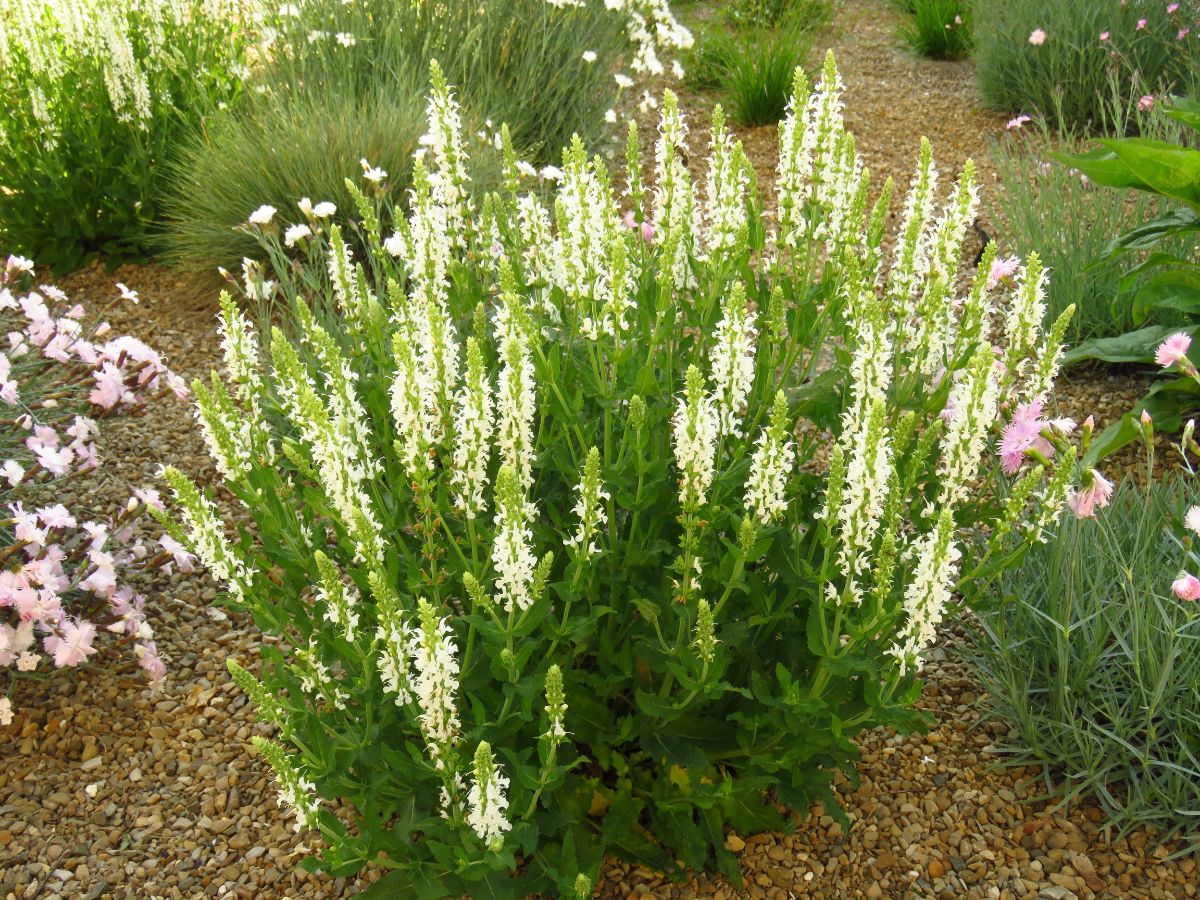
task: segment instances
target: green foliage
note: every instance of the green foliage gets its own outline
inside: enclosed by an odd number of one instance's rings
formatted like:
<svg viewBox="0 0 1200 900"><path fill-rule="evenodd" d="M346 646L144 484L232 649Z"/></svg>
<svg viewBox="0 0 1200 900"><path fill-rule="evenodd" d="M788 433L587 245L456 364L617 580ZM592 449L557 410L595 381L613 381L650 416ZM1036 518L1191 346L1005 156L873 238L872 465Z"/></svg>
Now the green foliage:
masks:
<svg viewBox="0 0 1200 900"><path fill-rule="evenodd" d="M161 523L196 553L263 631L261 682L236 663L230 669L280 743L259 742L302 826L318 829L326 846L314 866L337 877L376 861L392 868L376 896L588 896L607 852L678 874L682 865L740 875L723 832L789 828L776 803L803 813L816 798L835 808L829 780L855 763L855 735L870 727L920 728L918 661L956 595L999 574L1008 540L1030 543L1060 514L1076 452L1048 425L1048 468L1031 462L1014 485L990 462L1004 412L1048 393L1062 329L1041 332L1037 258L1016 279L1002 371L983 327L996 312L984 276L954 303L962 236L974 213L973 169L969 165L944 205L934 201L932 148L925 141L893 268L881 266L890 182L870 209L869 185L841 119L840 79L830 55L814 98L798 74L794 110L781 131L780 218L769 242L743 150L714 117L707 190L697 191L686 163L687 126L672 95L664 97L652 196L643 186L636 128L631 130L624 187L577 139L565 153L553 213L522 187L511 147L504 147L504 190L473 201L463 169L455 103L435 79L429 162L415 164L409 216L390 214L378 193L356 202L361 253L351 254L339 227L287 248L271 225L256 230L271 264L249 278L252 297L276 297L268 367L258 358L257 335L227 296L221 307L227 379L196 386L200 427L246 523L231 540L210 501L178 471L165 471L177 504ZM828 474L817 475L816 455L830 446L834 434ZM970 535L985 545L963 559L958 545Z"/></svg>
<svg viewBox="0 0 1200 900"><path fill-rule="evenodd" d="M791 92L793 74L798 67L804 65L812 47L813 37L806 24L791 23L772 30L758 30L725 39L721 83L733 118L744 125L755 126L776 123L783 117Z"/></svg>
<svg viewBox="0 0 1200 900"><path fill-rule="evenodd" d="M832 15L832 0L734 0L723 5L721 11L726 21L735 26L767 27L772 28L789 21L813 31L827 24Z"/></svg>
<svg viewBox="0 0 1200 900"><path fill-rule="evenodd" d="M773 124L783 117L791 92L793 75L796 69L804 65L814 43L814 30L823 23L824 19L789 15L777 26L753 25L732 30L726 26L709 24L702 28L685 67L688 83L697 88L717 90L735 122L750 126Z"/></svg>
<svg viewBox="0 0 1200 900"><path fill-rule="evenodd" d="M52 4L5 0L0 3L0 92L5 96L5 112L0 131L0 244L62 271L78 267L89 255L102 254L112 262L148 255L160 209L167 161L219 105L234 103L242 91L249 22L243 18L242 5L208 0L61 0Z"/></svg>
<svg viewBox="0 0 1200 900"><path fill-rule="evenodd" d="M1083 154L1059 154L1060 160L1076 167L1097 184L1110 188L1130 189L1168 203L1182 204L1115 237L1105 250L1107 259L1128 259L1131 255L1140 262L1125 274L1120 285L1125 288L1137 285L1130 310L1134 325L1143 325L1151 315L1165 315L1188 323L1181 329L1195 336L1200 330L1200 254L1200 153L1189 140L1172 142L1147 138L1103 139L1100 148ZM1200 407L1200 384L1187 372L1172 381L1157 384L1134 412L1147 408L1162 430L1180 429L1184 417ZM1160 341L1174 329L1147 327L1104 341L1088 342L1074 349L1068 360L1100 359L1123 362L1151 362L1155 356L1151 343ZM1173 97L1165 114L1200 133L1200 103ZM1112 425L1102 444L1116 446L1133 438L1128 425Z"/></svg>
<svg viewBox="0 0 1200 900"><path fill-rule="evenodd" d="M343 181L361 171L360 158L387 171L390 196L399 202L409 184L410 161L423 130L427 60L440 59L450 79L465 85L464 114L470 135L507 123L513 141L523 155L546 162L549 148L562 147L575 133L592 140L604 125L602 111L614 104L617 89L612 74L627 47L622 17L598 4L558 9L542 0L489 0L481 4L398 3L393 0L367 0L346 5L339 0L301 0L296 16L281 14L271 25L278 31L273 62L262 74L261 95L213 122L174 162L165 245L172 259L206 272L215 264L235 270L243 257L257 254L255 242L237 229L261 201L289 211L302 196L338 205L336 220L345 226L354 208ZM475 173L479 184L492 185L486 170ZM597 55L591 63L582 58L587 50Z"/></svg>
<svg viewBox="0 0 1200 900"><path fill-rule="evenodd" d="M1094 520L1065 520L1048 544L1033 548L1019 565L999 579L996 608L981 614L969 653L994 711L1014 725L1016 738L1009 743L1015 762L1039 763L1064 799L1094 797L1121 833L1152 825L1164 840L1180 833L1195 837L1200 804L1200 725L1195 714L1200 693L1200 608L1171 595L1171 581L1179 571L1180 543L1194 547L1195 534L1184 536L1183 519L1188 503L1200 500L1192 485L1151 483L1147 489L1128 483L1118 488L1110 506Z"/></svg>
<svg viewBox="0 0 1200 900"><path fill-rule="evenodd" d="M937 59L961 59L970 54L972 48L971 11L972 4L963 0L912 0L907 9L907 15L900 28L900 34L913 50L921 55Z"/></svg>
<svg viewBox="0 0 1200 900"><path fill-rule="evenodd" d="M398 203L411 171L412 157L424 124L424 104L418 89L380 89L368 96L339 95L337 84L326 84L318 91L300 90L276 96L251 98L238 114L216 118L199 139L181 152L172 166L172 190L166 204L164 246L171 259L197 271L210 272L215 264L237 272L243 258L260 256L257 239L239 227L262 202L276 206L284 223L303 221L295 204L305 195L315 202L334 202L340 213L334 220L343 222L354 214L354 200L346 185L347 176L360 174L363 157L389 174L381 188Z"/></svg>
<svg viewBox="0 0 1200 900"><path fill-rule="evenodd" d="M1134 309L1142 278L1126 279L1127 263L1108 252L1112 237L1147 222L1167 208L1160 199L1146 194L1131 196L1101 188L1077 168L1054 157L1056 150L1084 149L1089 143L1061 120L1052 128L1049 120L1039 117L989 144L1000 188L993 196L991 222L998 243L1023 257L1035 249L1055 275L1047 289L1047 306L1052 317L1073 304L1076 310L1067 339L1073 344L1083 340L1111 338L1126 333L1144 320ZM1138 129L1159 139L1179 133L1161 113L1162 106L1138 116ZM1178 318L1160 313L1155 322L1171 324ZM1170 246L1180 251L1186 245L1175 239Z"/></svg>
<svg viewBox="0 0 1200 900"><path fill-rule="evenodd" d="M1104 118L1115 81L1117 97L1126 105L1135 105L1140 97L1168 92L1192 93L1200 70L1200 42L1196 33L1177 34L1189 26L1194 31L1199 10L1195 0L1182 0L1174 14L1166 11L1167 4L1151 0L1132 0L1128 3L1098 3L1093 0L1064 0L1052 4L1036 0L1008 0L1004 2L981 2L975 10L975 45L980 87L987 104L1006 111L1051 114L1057 111L1075 128L1098 127ZM1039 29L1047 35L1040 47L1030 43L1030 34ZM1138 29L1139 20L1146 19L1146 26Z"/></svg>

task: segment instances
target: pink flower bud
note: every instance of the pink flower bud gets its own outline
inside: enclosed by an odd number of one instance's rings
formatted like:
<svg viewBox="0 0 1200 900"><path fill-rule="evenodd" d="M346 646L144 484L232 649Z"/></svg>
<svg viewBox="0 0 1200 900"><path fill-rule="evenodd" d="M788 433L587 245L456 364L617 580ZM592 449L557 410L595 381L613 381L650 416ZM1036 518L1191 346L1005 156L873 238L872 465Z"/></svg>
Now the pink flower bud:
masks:
<svg viewBox="0 0 1200 900"><path fill-rule="evenodd" d="M1200 598L1200 579L1188 573L1182 573L1172 584L1172 590L1179 599L1187 601L1194 601Z"/></svg>

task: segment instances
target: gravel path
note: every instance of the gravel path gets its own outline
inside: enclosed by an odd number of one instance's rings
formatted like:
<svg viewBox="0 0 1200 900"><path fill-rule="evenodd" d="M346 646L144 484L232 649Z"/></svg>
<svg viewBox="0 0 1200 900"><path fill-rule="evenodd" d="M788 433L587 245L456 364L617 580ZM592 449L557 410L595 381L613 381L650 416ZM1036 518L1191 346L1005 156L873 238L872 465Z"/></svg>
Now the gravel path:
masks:
<svg viewBox="0 0 1200 900"><path fill-rule="evenodd" d="M158 614L158 643L171 667L166 687L152 694L131 667L22 686L16 721L0 732L0 898L340 897L361 886L297 872L309 835L297 835L277 809L270 776L248 747L256 728L243 698L225 675L228 655L253 664L260 635L248 624L211 607L217 592L208 578L176 575L142 584ZM1198 895L1195 858L1171 861L1140 832L1120 842L1107 841L1097 809L1081 806L1056 814L1037 799L1042 787L1036 770L1005 768L993 745L1004 726L979 720L978 689L960 665L936 650L923 703L935 718L929 734L903 738L883 729L864 735L858 786L839 785L852 825L846 833L819 809L791 835L729 836L729 846L742 858L747 886L739 891L717 877L670 885L653 873L612 861L606 869L601 897L696 897L1193 897ZM842 0L830 37L847 81L847 120L872 171L906 184L920 133L931 136L944 173L975 157L990 185L984 135L1002 128L1003 117L979 110L969 63L937 63L915 58L898 46L886 0ZM159 462L167 459L205 481L214 475L187 408L168 399L146 417L110 421L104 433L104 468L70 487L74 503L102 507L122 502L131 487L150 483ZM170 272L150 267L83 272L61 283L85 304L112 296L111 282L123 280L143 294L143 305L110 315L115 327L150 340L187 377L208 371L218 354L210 314L181 311L175 298L193 293ZM1125 379L1084 375L1066 393L1064 407L1081 413L1128 403L1139 387ZM771 183L776 131L769 127L742 133L765 187Z"/></svg>

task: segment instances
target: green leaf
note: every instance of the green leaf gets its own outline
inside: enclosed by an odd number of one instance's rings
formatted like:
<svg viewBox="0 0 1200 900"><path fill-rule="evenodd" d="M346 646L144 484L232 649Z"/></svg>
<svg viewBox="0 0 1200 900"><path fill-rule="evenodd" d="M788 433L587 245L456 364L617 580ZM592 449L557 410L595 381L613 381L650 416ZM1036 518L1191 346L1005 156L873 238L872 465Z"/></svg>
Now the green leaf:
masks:
<svg viewBox="0 0 1200 900"><path fill-rule="evenodd" d="M1189 97L1172 96L1169 103L1165 103L1161 107L1167 116L1186 125L1195 130L1200 131L1200 101Z"/></svg>
<svg viewBox="0 0 1200 900"><path fill-rule="evenodd" d="M1051 157L1081 171L1093 182L1100 185L1119 188L1149 189L1147 184L1133 172L1125 162L1111 149L1101 148L1081 154L1071 154L1052 151Z"/></svg>
<svg viewBox="0 0 1200 900"><path fill-rule="evenodd" d="M1152 310L1160 309L1172 310L1193 315L1200 313L1200 271L1191 271L1184 269L1159 272L1145 281L1135 296L1132 310L1135 323L1142 323Z"/></svg>
<svg viewBox="0 0 1200 900"><path fill-rule="evenodd" d="M1183 233L1200 230L1200 217L1192 208L1184 206L1173 209L1147 222L1130 229L1110 242L1103 252L1107 257L1120 252L1145 250L1154 246L1162 239Z"/></svg>
<svg viewBox="0 0 1200 900"><path fill-rule="evenodd" d="M1103 141L1152 192L1181 201L1200 210L1200 152L1177 144L1143 138L1128 138L1119 140Z"/></svg>
<svg viewBox="0 0 1200 900"><path fill-rule="evenodd" d="M1111 338L1096 339L1084 342L1069 350L1063 356L1063 365L1067 366L1089 360L1097 360L1116 363L1153 363L1156 348L1166 338L1180 329L1167 326L1151 326ZM1192 330L1200 330L1199 326Z"/></svg>

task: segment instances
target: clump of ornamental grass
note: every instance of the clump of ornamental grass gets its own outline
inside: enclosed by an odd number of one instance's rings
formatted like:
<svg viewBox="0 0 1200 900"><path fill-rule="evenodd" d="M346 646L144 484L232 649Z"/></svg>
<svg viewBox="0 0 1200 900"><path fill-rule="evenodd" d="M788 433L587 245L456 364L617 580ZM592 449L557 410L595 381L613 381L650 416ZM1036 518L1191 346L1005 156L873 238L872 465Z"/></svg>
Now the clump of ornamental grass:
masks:
<svg viewBox="0 0 1200 900"><path fill-rule="evenodd" d="M291 326L263 333L224 295L220 320L225 372L195 385L200 423L229 493L244 505L247 526L231 541L211 499L174 468L163 471L176 503L159 517L277 642L264 643L260 680L239 660L229 669L276 735L257 741L301 827L325 841L315 866L337 876L373 863L389 867L382 890L418 895L589 896L607 852L677 874L681 865L740 875L723 833L792 828L778 804L803 812L817 799L836 810L830 779L855 765L855 735L878 725L918 729L921 659L960 594L978 592L1059 520L1073 485L1087 491L1096 474L1077 475L1070 422L1043 418L1069 314L1043 329L1045 271L1035 255L997 271L992 247L965 293L956 294L963 238L979 202L970 164L943 197L930 145L924 141L893 253L882 250L892 184L875 191L842 122L841 81L831 55L813 91L799 70L780 136L778 224L767 230L744 151L715 116L702 186L688 169L689 123L668 92L653 152L653 188L642 183L642 150L631 128L624 173L614 173L576 139L564 153L552 206L523 188L513 148L503 140L504 189L473 198L454 94L436 88L407 208L392 234L380 229L382 199L362 190L357 210L367 250L353 255L339 227L288 244L292 221L263 215L257 233L272 264L250 271L251 293L291 312ZM824 475L811 464L818 450L830 454Z"/></svg>
<svg viewBox="0 0 1200 900"><path fill-rule="evenodd" d="M716 90L735 121L750 127L775 123L784 117L791 95L792 77L796 68L804 65L811 52L816 34L829 17L810 7L783 12L777 19L765 14L740 16L728 11L725 23L710 23L702 29L688 56L685 78L695 88Z"/></svg>
<svg viewBox="0 0 1200 900"><path fill-rule="evenodd" d="M814 39L811 24L794 17L788 17L775 28L760 27L733 35L722 35L723 44L720 50L719 84L723 91L732 117L744 125L753 126L772 124L783 118L791 96L792 74L798 66L804 65L811 51Z"/></svg>
<svg viewBox="0 0 1200 900"><path fill-rule="evenodd" d="M897 4L904 19L900 27L900 34L913 50L921 55L937 59L961 59L969 55L972 49L971 4L965 0L902 0Z"/></svg>
<svg viewBox="0 0 1200 900"><path fill-rule="evenodd" d="M154 227L159 218L168 159L196 132L202 119L241 96L251 35L250 4L229 0L0 0L0 91L5 97L5 114L0 127L0 243L62 271L77 267L89 255L102 254L112 261L146 256L152 250Z"/></svg>
<svg viewBox="0 0 1200 900"><path fill-rule="evenodd" d="M1195 91L1200 70L1200 5L1194 0L1130 0L1118 3L1097 3L1092 0L1071 0L1050 4L1035 0L978 3L974 11L975 56L982 95L989 106L1011 112L1060 114L1073 129L1100 128L1105 124L1114 82L1123 103L1132 107L1144 98L1171 93L1186 95Z"/></svg>
<svg viewBox="0 0 1200 900"><path fill-rule="evenodd" d="M168 256L194 270L211 272L214 265L234 269L243 257L258 255L257 242L236 227L261 203L285 209L302 196L335 204L334 221L346 228L354 205L343 180L364 161L387 174L386 186L398 204L411 182L411 162L424 128L428 59L438 58L448 79L465 85L460 116L475 159L470 188L479 193L498 185L498 169L480 149L497 141L496 123L505 122L522 157L543 166L574 133L598 140L622 92L632 87L635 79L662 76L673 52L690 44L692 36L675 21L665 0L487 0L481 3L398 3L393 0L303 0L268 12L263 28L273 36L252 95L219 117L171 160L163 245Z"/></svg>
<svg viewBox="0 0 1200 900"><path fill-rule="evenodd" d="M1150 826L1162 841L1180 837L1194 846L1200 812L1200 727L1195 712L1200 683L1200 620L1197 540L1200 535L1200 508L1191 479L1159 483L1150 478L1145 488L1129 482L1112 491L1111 508L1095 517L1063 521L1050 541L1033 549L995 583L998 604L981 612L968 654L985 688L990 708L1014 726L1009 748L1014 764L1041 764L1051 794L1065 802L1095 800L1120 834ZM1180 449L1188 463L1200 453L1189 427ZM1143 438L1153 448L1150 422L1142 422Z"/></svg>
<svg viewBox="0 0 1200 900"><path fill-rule="evenodd" d="M156 489L139 490L108 521L84 521L53 499L51 485L101 466L95 441L99 418L119 412L140 411L154 395L168 390L186 398L188 389L155 352L136 338L112 335L106 323L86 327L84 310L51 285L31 289L32 261L10 255L0 273L0 327L8 336L8 348L0 354L0 500L7 512L0 525L0 727L14 721L13 695L19 679L48 678L49 672L117 658L128 649L153 682L163 679L166 669L156 647L144 600L124 579L128 571L166 564L190 571L194 558L170 536L161 537L161 552L153 553L134 532L147 507L162 508ZM119 285L125 300L138 301L135 293Z"/></svg>

